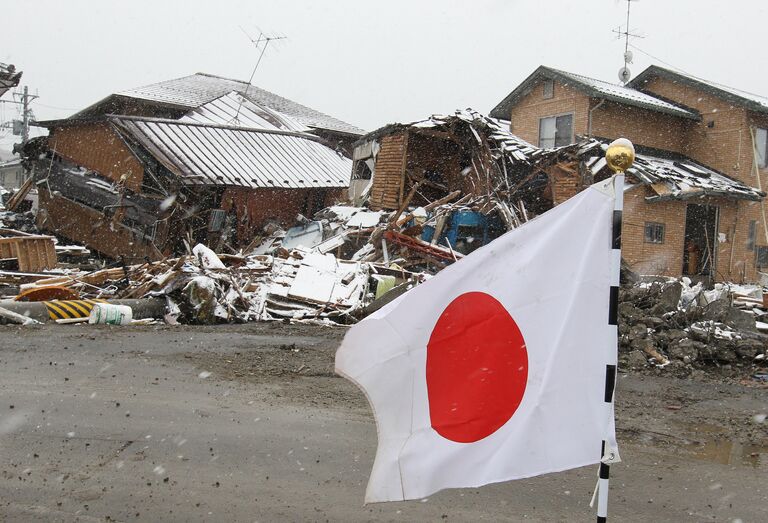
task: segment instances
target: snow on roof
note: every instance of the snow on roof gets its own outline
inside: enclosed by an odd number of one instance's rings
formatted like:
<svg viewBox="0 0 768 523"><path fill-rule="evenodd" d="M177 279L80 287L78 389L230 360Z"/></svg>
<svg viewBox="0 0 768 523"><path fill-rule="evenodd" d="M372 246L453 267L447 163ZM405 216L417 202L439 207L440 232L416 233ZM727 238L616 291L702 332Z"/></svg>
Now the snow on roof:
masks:
<svg viewBox="0 0 768 523"><path fill-rule="evenodd" d="M543 78L555 80L565 85L570 85L585 92L590 96L609 100L689 119L699 119L698 113L692 110L630 87L623 86L584 76L543 66L540 66L493 109L490 114L495 117L508 117L509 112L516 101L526 94Z"/></svg>
<svg viewBox="0 0 768 523"><path fill-rule="evenodd" d="M139 143L169 170L181 178L183 183L190 185L211 185L269 188L348 187L351 174L352 162L321 143L313 136L299 133L275 131L158 119L119 116L110 118L112 123Z"/></svg>
<svg viewBox="0 0 768 523"><path fill-rule="evenodd" d="M501 120L489 117L471 109L457 110L453 115L443 116L433 116L427 120L414 124L415 128L425 126L429 122L436 126L446 125L455 119L465 122L470 125L470 129L475 132L475 128L486 131L488 138L495 142L499 150L515 161L529 163L537 156L541 155L544 150L533 145L513 134ZM479 137L475 135L479 142Z"/></svg>
<svg viewBox="0 0 768 523"><path fill-rule="evenodd" d="M363 135L365 131L352 125L310 108L242 81L220 77L204 73L196 74L119 92L117 95L162 103L192 109L203 105L234 91L244 95L258 105L272 109L292 117L304 125L314 128L334 131L355 135Z"/></svg>
<svg viewBox="0 0 768 523"><path fill-rule="evenodd" d="M691 118L697 117L696 113L688 109L635 89L580 75L559 70L551 69L562 75L586 86L614 101L624 101L627 103L667 112L681 116Z"/></svg>
<svg viewBox="0 0 768 523"><path fill-rule="evenodd" d="M642 72L637 77L630 81L630 86L641 88L646 83L648 79L655 76L659 76L667 78L699 88L741 105L744 105L751 109L763 112L768 112L768 98L758 95L689 75L652 65Z"/></svg>
<svg viewBox="0 0 768 523"><path fill-rule="evenodd" d="M681 155L669 152L669 159L655 155L638 153L634 163L627 173L641 183L650 187L655 194L645 198L649 201L658 201L674 199L682 200L707 196L732 198L759 201L766 195L759 190L746 185ZM594 174L606 167L604 152L608 146L592 139L581 150L590 156L584 160Z"/></svg>
<svg viewBox="0 0 768 523"><path fill-rule="evenodd" d="M309 132L309 128L291 117L269 108L261 106L249 100L235 91L233 91L193 109L178 121L186 122L244 127L256 129L278 130L298 132Z"/></svg>

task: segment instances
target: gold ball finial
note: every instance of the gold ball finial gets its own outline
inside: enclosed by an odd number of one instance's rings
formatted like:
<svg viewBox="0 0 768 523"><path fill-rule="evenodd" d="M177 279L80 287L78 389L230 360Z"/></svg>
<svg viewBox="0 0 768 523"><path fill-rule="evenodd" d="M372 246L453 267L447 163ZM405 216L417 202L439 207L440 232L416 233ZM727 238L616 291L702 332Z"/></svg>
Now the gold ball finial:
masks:
<svg viewBox="0 0 768 523"><path fill-rule="evenodd" d="M608 166L616 173L620 172L624 172L631 167L635 159L635 152L633 144L627 139L620 138L613 141L607 148L605 155Z"/></svg>

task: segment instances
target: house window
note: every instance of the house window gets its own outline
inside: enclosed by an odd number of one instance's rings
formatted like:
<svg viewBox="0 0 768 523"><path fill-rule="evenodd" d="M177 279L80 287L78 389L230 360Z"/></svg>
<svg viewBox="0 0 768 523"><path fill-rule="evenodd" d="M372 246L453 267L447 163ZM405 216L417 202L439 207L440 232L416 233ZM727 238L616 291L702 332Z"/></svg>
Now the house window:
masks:
<svg viewBox="0 0 768 523"><path fill-rule="evenodd" d="M573 142L573 113L564 115L549 117L540 119L539 134L539 147L545 148L562 146L567 145Z"/></svg>
<svg viewBox="0 0 768 523"><path fill-rule="evenodd" d="M554 80L544 80L543 85L543 99L550 99L554 97Z"/></svg>
<svg viewBox="0 0 768 523"><path fill-rule="evenodd" d="M768 246L756 246L756 268L761 269L768 267Z"/></svg>
<svg viewBox="0 0 768 523"><path fill-rule="evenodd" d="M646 222L645 225L644 241L647 243L653 243L660 244L664 242L664 232L665 226L663 223L653 222Z"/></svg>
<svg viewBox="0 0 768 523"><path fill-rule="evenodd" d="M750 220L749 225L747 243L747 250L754 251L756 238L757 223L756 220Z"/></svg>
<svg viewBox="0 0 768 523"><path fill-rule="evenodd" d="M763 128L758 128L755 135L756 141L755 145L757 149L758 166L761 168L765 168L768 164L768 130Z"/></svg>

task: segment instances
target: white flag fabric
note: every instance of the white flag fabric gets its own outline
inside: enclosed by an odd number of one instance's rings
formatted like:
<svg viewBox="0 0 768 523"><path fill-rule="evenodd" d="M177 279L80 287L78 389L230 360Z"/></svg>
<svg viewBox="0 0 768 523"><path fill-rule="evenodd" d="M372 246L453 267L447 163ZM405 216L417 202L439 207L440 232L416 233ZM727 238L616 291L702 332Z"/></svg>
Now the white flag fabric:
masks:
<svg viewBox="0 0 768 523"><path fill-rule="evenodd" d="M377 422L378 447L365 498L368 503L422 498L444 488L471 487L569 469L600 462L602 440L615 452L613 405L605 402L606 365L616 365L616 327L609 325L609 292L612 281L611 225L614 203L611 179L587 189L562 204L474 252L357 324L348 332L336 354L336 371L364 389Z"/></svg>

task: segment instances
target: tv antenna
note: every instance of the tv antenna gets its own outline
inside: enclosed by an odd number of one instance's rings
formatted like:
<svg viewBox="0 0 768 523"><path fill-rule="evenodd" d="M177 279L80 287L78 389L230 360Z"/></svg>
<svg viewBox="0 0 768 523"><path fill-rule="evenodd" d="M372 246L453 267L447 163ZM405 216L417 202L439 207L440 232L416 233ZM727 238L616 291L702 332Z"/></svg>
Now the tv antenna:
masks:
<svg viewBox="0 0 768 523"><path fill-rule="evenodd" d="M623 37L625 40L624 63L623 67L619 69L618 76L624 86L629 82L632 75L627 65L632 63L633 56L631 51L628 49L630 36L632 38L643 38L645 37L639 34L634 34L630 32L630 9L632 1L640 1L638 0L626 0L627 4L626 26L622 32L621 26L620 26L612 31L617 34L617 39L621 39Z"/></svg>
<svg viewBox="0 0 768 523"><path fill-rule="evenodd" d="M259 29L259 36L254 39L241 27L240 28L248 38L258 51L260 47L260 52L255 65L249 78L245 93L241 97L236 114L232 121L237 122L243 102L243 98L247 97L251 83L268 46L271 42L281 40L287 39L287 36L269 36Z"/></svg>

